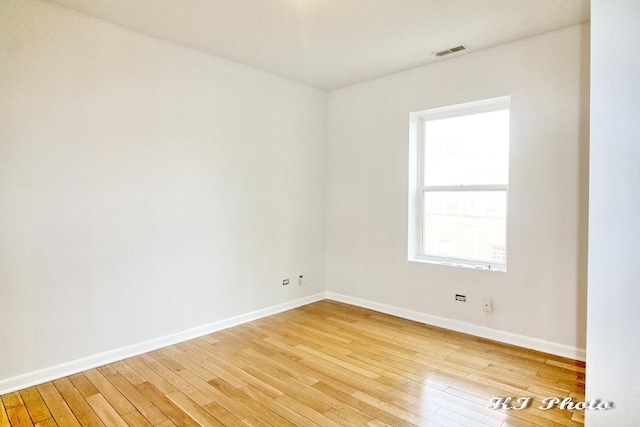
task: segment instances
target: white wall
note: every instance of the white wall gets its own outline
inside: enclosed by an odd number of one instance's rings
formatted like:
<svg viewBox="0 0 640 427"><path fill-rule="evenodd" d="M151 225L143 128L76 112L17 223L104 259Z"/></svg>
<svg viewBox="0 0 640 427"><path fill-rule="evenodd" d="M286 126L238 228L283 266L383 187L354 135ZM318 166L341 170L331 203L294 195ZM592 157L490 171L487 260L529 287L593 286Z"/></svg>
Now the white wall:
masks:
<svg viewBox="0 0 640 427"><path fill-rule="evenodd" d="M589 27L585 25L572 27L490 49L471 53L426 66L332 92L329 96L328 119L328 152L327 287L329 291L370 306L425 317L445 326L452 326L570 355L585 357L587 179L588 155ZM508 251L508 273L503 273L454 268L407 261L407 208L409 112L494 97L512 95L512 127ZM492 297L494 313L484 313L480 304L483 296ZM460 303L453 300L456 293L467 294L467 303Z"/></svg>
<svg viewBox="0 0 640 427"><path fill-rule="evenodd" d="M640 366L637 359L640 354L640 265L638 261L638 245L640 241L640 106L640 48L636 42L640 33L640 3L634 0L593 0L592 5L592 51L590 176L589 256L587 361L586 398L613 401L615 409L607 411L587 411L586 426L636 426L640 417Z"/></svg>
<svg viewBox="0 0 640 427"><path fill-rule="evenodd" d="M3 0L0 4L0 336L0 380L168 335L321 292L325 285L326 95L316 89L138 33L59 7L36 1ZM298 273L308 278L305 287L293 283ZM284 277L292 278L292 286L282 287Z"/></svg>

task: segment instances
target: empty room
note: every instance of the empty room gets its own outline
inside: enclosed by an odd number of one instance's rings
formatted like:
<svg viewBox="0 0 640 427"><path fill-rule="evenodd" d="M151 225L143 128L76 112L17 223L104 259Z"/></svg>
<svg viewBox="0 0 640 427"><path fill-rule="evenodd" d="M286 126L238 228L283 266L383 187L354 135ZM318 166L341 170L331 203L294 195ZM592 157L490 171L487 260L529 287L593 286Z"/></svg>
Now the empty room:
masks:
<svg viewBox="0 0 640 427"><path fill-rule="evenodd" d="M635 426L640 418L640 374L639 263L635 256L640 239L639 140L640 4L630 0L151 0L0 0L0 426Z"/></svg>

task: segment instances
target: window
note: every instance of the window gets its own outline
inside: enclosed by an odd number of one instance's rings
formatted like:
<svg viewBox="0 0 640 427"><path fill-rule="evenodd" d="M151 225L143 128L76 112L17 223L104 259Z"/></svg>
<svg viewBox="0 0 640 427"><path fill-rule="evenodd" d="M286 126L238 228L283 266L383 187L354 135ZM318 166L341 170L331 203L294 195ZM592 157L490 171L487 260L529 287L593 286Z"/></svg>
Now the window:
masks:
<svg viewBox="0 0 640 427"><path fill-rule="evenodd" d="M410 118L409 251L409 260L502 271L506 271L507 261L507 221L510 96L411 113Z"/></svg>

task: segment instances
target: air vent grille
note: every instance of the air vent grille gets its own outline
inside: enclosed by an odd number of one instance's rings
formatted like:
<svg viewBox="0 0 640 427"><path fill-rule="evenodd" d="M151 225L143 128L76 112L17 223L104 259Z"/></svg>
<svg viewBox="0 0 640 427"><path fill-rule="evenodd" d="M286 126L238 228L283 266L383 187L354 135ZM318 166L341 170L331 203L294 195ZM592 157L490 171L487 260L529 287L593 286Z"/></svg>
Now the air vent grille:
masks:
<svg viewBox="0 0 640 427"><path fill-rule="evenodd" d="M441 51L435 53L435 56L438 57L444 56L453 53L461 51L467 49L466 45L463 45L465 44L454 47Z"/></svg>

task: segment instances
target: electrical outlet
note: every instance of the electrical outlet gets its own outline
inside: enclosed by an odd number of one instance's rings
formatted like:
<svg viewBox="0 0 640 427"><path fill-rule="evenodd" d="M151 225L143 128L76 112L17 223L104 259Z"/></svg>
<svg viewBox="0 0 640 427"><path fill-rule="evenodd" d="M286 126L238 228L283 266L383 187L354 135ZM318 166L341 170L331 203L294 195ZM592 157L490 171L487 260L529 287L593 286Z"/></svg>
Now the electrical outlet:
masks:
<svg viewBox="0 0 640 427"><path fill-rule="evenodd" d="M455 300L458 301L462 302L466 302L466 295L456 294L455 296Z"/></svg>
<svg viewBox="0 0 640 427"><path fill-rule="evenodd" d="M491 299L487 297L483 298L483 310L486 312L492 312L492 306Z"/></svg>
<svg viewBox="0 0 640 427"><path fill-rule="evenodd" d="M282 284L283 286L288 285L289 285L289 279L283 279Z"/></svg>
<svg viewBox="0 0 640 427"><path fill-rule="evenodd" d="M300 285L304 285L306 282L303 275L299 275L298 280L298 284Z"/></svg>

